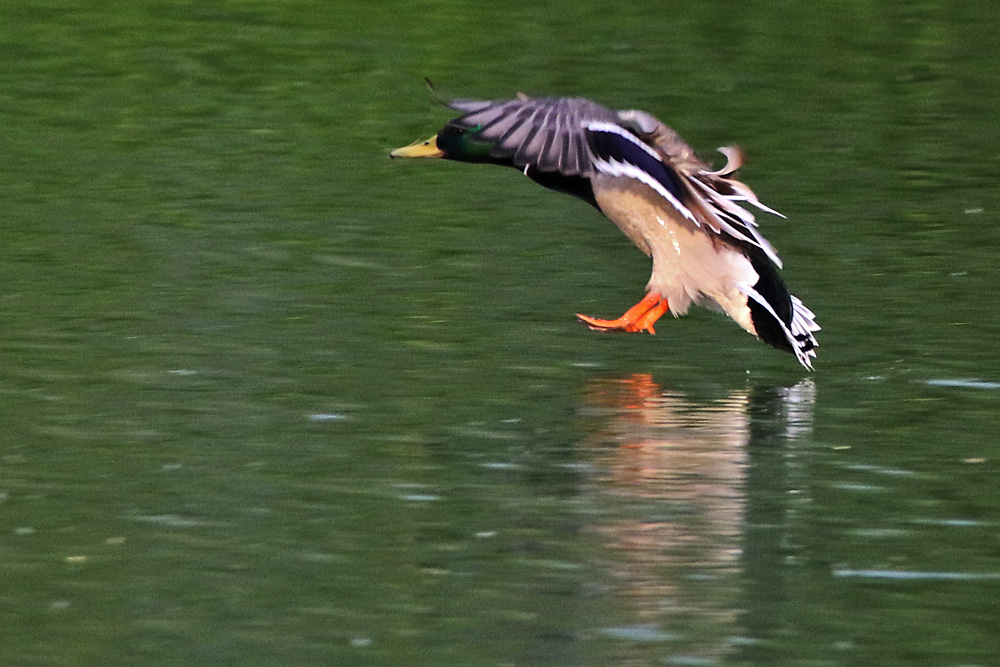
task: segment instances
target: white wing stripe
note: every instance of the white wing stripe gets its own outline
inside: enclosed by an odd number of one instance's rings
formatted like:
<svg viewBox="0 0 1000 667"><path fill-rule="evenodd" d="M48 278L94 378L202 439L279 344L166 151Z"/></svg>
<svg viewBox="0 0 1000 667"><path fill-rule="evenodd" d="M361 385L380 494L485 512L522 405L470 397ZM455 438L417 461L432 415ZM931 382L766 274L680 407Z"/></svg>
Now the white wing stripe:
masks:
<svg viewBox="0 0 1000 667"><path fill-rule="evenodd" d="M593 162L594 166L600 173L611 176L632 178L639 181L653 189L666 200L687 219L700 227L700 223L695 215L658 181L645 171L629 163L616 160L606 160L595 158Z"/></svg>
<svg viewBox="0 0 1000 667"><path fill-rule="evenodd" d="M621 136L643 150L656 160L662 162L661 156L649 146L643 142L634 135L623 128L612 123L600 122L591 122L584 127L591 132L599 132L612 133Z"/></svg>

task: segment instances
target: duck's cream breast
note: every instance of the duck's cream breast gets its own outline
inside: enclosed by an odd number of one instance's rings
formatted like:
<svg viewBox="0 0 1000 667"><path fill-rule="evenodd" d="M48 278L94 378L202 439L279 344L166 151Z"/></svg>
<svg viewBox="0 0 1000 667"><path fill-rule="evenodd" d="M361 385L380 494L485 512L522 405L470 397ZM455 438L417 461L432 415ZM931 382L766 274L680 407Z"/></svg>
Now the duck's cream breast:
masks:
<svg viewBox="0 0 1000 667"><path fill-rule="evenodd" d="M759 276L744 255L711 232L663 206L662 198L645 186L631 181L598 176L594 181L595 198L601 210L639 249L652 258L654 267L647 287L667 298L671 311L676 315L683 315L692 303L719 308L749 332L756 333L752 324L746 296L739 286L754 286Z"/></svg>

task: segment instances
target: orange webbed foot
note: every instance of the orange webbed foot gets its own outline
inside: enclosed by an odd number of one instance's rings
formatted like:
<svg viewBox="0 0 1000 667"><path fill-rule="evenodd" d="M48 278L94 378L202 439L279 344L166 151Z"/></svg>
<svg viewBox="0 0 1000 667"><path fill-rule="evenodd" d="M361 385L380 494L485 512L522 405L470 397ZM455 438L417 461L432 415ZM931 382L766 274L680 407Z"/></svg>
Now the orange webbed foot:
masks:
<svg viewBox="0 0 1000 667"><path fill-rule="evenodd" d="M647 331L651 334L655 334L654 323L670 309L666 299L656 292L649 292L641 301L627 311L619 318L612 320L604 320L580 314L576 317L592 329L602 331L617 331L636 332Z"/></svg>

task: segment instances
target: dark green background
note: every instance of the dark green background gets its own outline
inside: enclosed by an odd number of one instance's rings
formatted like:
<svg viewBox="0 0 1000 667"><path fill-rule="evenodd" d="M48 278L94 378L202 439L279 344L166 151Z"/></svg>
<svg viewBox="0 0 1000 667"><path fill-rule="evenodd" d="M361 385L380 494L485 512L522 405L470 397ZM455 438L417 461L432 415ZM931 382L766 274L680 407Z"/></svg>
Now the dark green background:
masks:
<svg viewBox="0 0 1000 667"><path fill-rule="evenodd" d="M998 196L999 18L990 3L924 2L210 2L5 2L0 10L0 273L0 663L7 665L987 665L1000 663L1000 487L997 483ZM585 205L534 186L515 171L436 162L389 162L388 150L430 135L450 116L428 102L422 76L453 96L583 95L617 108L646 109L675 128L708 159L716 146L738 142L750 156L741 177L788 220L761 216L763 230L785 259L784 277L824 326L814 375L709 311L661 321L657 336L596 335L575 321L573 312L613 317L641 296L649 264L614 227Z"/></svg>

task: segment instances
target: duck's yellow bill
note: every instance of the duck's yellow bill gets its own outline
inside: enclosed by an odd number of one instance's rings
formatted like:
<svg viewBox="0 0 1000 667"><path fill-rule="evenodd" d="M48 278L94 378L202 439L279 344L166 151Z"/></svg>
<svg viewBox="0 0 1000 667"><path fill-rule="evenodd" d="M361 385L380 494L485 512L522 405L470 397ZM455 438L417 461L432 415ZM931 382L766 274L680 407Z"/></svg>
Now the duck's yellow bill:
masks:
<svg viewBox="0 0 1000 667"><path fill-rule="evenodd" d="M436 144L437 135L427 140L418 141L410 145L395 150L390 153L390 158L443 158L444 154Z"/></svg>

